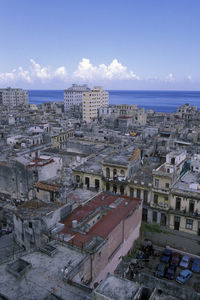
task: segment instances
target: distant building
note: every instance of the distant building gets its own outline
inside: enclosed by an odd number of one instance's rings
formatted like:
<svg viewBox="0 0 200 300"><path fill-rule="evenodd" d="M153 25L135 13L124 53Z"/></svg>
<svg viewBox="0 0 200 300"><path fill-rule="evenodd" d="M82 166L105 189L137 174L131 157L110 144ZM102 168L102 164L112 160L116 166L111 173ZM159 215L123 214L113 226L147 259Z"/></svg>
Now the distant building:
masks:
<svg viewBox="0 0 200 300"><path fill-rule="evenodd" d="M119 105L114 105L107 107L103 107L98 110L98 115L101 120L106 120L113 121L113 126L110 127L118 127L120 130L125 131L133 127L144 126L146 125L147 118L147 114L145 113L144 108L138 108L138 106L136 105L132 105L123 104Z"/></svg>
<svg viewBox="0 0 200 300"><path fill-rule="evenodd" d="M2 105L12 107L22 105L28 105L28 91L18 88L17 89L13 89L9 87L8 88L2 89L0 89L0 105Z"/></svg>
<svg viewBox="0 0 200 300"><path fill-rule="evenodd" d="M64 107L65 111L69 110L71 106L78 105L82 104L82 100L83 92L89 91L90 90L87 84L81 85L73 84L72 87L68 88L69 89L64 90Z"/></svg>
<svg viewBox="0 0 200 300"><path fill-rule="evenodd" d="M96 87L92 88L94 89L83 93L83 121L90 122L94 119L98 117L98 109L102 107L107 107L109 104L109 93L106 91L101 87L94 86Z"/></svg>

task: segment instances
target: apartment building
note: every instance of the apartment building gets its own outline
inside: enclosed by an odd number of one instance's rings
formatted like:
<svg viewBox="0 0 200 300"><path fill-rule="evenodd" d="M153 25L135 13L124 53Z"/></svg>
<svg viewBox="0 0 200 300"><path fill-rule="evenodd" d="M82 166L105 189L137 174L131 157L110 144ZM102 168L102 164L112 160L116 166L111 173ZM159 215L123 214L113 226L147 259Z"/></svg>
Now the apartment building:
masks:
<svg viewBox="0 0 200 300"><path fill-rule="evenodd" d="M64 91L64 107L65 111L68 111L70 108L71 107L75 105L81 105L82 103L82 101L83 93L90 90L90 89L87 85L87 84L82 85L72 84L72 86Z"/></svg>
<svg viewBox="0 0 200 300"><path fill-rule="evenodd" d="M94 89L83 93L83 121L85 121L88 123L97 118L98 116L98 112L99 108L103 107L107 107L109 104L109 93L102 88L103 87L96 86L93 88Z"/></svg>
<svg viewBox="0 0 200 300"><path fill-rule="evenodd" d="M16 90L9 87L8 88L2 89L0 89L0 105L9 106L9 107L13 107L21 105L28 105L28 92L29 91L18 88Z"/></svg>

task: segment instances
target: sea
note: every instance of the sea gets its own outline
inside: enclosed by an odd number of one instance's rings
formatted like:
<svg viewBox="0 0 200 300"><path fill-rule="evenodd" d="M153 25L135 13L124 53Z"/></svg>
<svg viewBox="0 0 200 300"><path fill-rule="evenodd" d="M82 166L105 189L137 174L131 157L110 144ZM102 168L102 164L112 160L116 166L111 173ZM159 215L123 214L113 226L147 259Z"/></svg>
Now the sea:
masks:
<svg viewBox="0 0 200 300"><path fill-rule="evenodd" d="M148 109L152 109L157 112L164 112L168 113L176 111L177 107L186 103L196 106L200 109L200 91L150 91L128 90L109 90L109 104L113 105L122 104L137 104L139 108L144 107L146 111ZM63 101L64 97L64 90L29 90L29 103L38 105L46 102L54 102Z"/></svg>

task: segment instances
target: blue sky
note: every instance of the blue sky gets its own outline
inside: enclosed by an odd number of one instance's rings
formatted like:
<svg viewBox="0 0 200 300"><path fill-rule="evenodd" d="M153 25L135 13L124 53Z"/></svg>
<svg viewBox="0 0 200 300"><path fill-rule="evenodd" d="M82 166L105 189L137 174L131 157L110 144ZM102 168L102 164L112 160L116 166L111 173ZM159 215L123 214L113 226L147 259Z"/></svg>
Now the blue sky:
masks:
<svg viewBox="0 0 200 300"><path fill-rule="evenodd" d="M80 83L99 84L103 85L108 89L145 89L200 90L200 36L199 32L200 26L200 0L194 0L106 0L73 0L0 0L0 7L1 11L0 26L0 86L18 86L31 89L38 88L54 88L63 89L75 82Z"/></svg>

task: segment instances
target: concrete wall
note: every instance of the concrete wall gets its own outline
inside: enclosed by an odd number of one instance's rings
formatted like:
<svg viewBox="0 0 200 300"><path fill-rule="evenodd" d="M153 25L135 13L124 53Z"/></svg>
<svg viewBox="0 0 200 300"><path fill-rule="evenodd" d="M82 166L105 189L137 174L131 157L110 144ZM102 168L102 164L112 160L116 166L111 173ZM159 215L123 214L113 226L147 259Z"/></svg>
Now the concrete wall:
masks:
<svg viewBox="0 0 200 300"><path fill-rule="evenodd" d="M8 163L4 162L0 163L0 191L6 193L10 194L12 198L24 198L28 197L28 193L29 191L32 187L34 183L34 177L32 171L27 169L24 165L18 162L13 161Z"/></svg>
<svg viewBox="0 0 200 300"><path fill-rule="evenodd" d="M25 249L30 249L33 245L36 246L40 246L41 223L41 221L39 220L23 220L15 215L14 215L13 219L14 225L14 237L16 242L21 246L25 247Z"/></svg>
<svg viewBox="0 0 200 300"><path fill-rule="evenodd" d="M55 157L53 158L54 162L50 163L40 167L37 167L38 171L38 181L48 180L49 179L55 177L59 175L59 171L61 171L62 165L62 158L57 158Z"/></svg>

